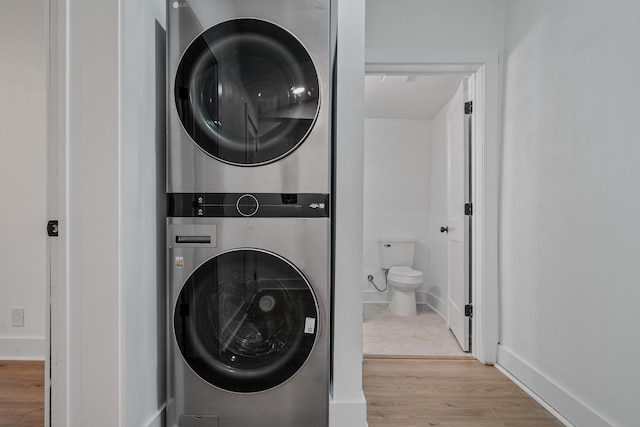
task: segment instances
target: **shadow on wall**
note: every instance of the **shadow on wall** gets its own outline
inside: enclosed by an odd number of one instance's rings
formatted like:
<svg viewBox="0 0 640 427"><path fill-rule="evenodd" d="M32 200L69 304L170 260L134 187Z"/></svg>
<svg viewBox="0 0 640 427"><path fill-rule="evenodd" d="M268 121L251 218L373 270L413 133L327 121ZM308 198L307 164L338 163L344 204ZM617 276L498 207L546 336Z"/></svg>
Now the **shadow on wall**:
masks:
<svg viewBox="0 0 640 427"><path fill-rule="evenodd" d="M158 398L158 408L162 407L166 399L166 362L165 358L166 350L166 313L167 309L166 296L166 274L165 270L166 260L166 155L166 102L163 102L166 98L166 32L159 22L155 20L155 42L156 74L155 78L156 104L155 121L156 185L156 205L157 219L156 223L158 240L157 249L157 275L158 279L157 288L157 322L159 335L157 343L159 356L157 377L159 378Z"/></svg>

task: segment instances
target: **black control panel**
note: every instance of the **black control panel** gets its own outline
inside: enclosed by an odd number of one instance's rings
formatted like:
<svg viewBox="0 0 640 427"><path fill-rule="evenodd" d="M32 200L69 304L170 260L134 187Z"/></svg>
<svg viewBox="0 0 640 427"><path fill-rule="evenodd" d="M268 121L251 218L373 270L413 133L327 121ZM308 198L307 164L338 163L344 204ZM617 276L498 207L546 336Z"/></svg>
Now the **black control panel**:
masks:
<svg viewBox="0 0 640 427"><path fill-rule="evenodd" d="M186 193L171 193L167 195L169 217L295 217L308 218L329 216L329 195L320 193Z"/></svg>

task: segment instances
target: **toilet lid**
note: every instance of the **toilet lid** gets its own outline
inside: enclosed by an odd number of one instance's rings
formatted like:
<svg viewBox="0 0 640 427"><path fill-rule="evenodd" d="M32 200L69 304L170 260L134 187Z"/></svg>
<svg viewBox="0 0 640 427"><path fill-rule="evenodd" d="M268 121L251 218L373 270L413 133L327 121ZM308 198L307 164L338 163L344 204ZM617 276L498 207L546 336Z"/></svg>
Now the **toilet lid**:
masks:
<svg viewBox="0 0 640 427"><path fill-rule="evenodd" d="M412 268L404 266L398 266L390 268L388 275L388 280L397 282L401 283L414 284L422 282L423 274L421 271L412 269Z"/></svg>

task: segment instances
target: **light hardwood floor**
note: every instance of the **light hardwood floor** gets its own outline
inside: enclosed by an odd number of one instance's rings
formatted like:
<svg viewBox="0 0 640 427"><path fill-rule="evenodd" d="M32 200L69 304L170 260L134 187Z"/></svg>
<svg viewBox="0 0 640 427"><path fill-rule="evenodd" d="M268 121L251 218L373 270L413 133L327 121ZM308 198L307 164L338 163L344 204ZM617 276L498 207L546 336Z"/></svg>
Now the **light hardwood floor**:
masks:
<svg viewBox="0 0 640 427"><path fill-rule="evenodd" d="M363 387L367 402L368 427L422 427L426 426L475 427L542 427L563 426L540 405L494 367L482 365L474 359L440 357L424 358L400 358L366 357L363 364Z"/></svg>
<svg viewBox="0 0 640 427"><path fill-rule="evenodd" d="M363 366L363 387L368 403L368 427L422 427L426 426L475 427L542 427L563 426L559 422L495 368L482 365L478 361L462 357L400 358L366 357ZM44 422L44 362L14 362L0 361L0 427L41 427Z"/></svg>
<svg viewBox="0 0 640 427"><path fill-rule="evenodd" d="M36 361L0 361L0 427L42 427L44 423L44 362Z"/></svg>

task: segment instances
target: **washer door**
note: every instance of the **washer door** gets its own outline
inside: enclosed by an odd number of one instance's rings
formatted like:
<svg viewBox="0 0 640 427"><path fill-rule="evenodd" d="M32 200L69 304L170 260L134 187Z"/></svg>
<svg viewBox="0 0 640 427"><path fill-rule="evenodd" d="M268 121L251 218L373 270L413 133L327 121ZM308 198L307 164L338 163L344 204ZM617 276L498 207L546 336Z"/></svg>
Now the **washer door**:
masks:
<svg viewBox="0 0 640 427"><path fill-rule="evenodd" d="M208 260L193 272L181 290L174 311L175 338L185 360L197 375L210 384L225 390L237 392L258 392L278 386L294 375L306 361L314 345L317 331L318 309L314 293L305 277L293 264L273 253L255 249L240 249L221 254Z"/></svg>
<svg viewBox="0 0 640 427"><path fill-rule="evenodd" d="M267 21L255 19L236 19L213 26L196 38L185 51L178 67L175 82L175 96L177 111L184 128L193 141L208 154L226 163L242 166L257 166L275 161L289 154L302 143L312 128L318 113L320 101L318 76L310 55L298 39L285 29Z"/></svg>

